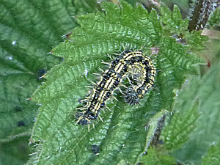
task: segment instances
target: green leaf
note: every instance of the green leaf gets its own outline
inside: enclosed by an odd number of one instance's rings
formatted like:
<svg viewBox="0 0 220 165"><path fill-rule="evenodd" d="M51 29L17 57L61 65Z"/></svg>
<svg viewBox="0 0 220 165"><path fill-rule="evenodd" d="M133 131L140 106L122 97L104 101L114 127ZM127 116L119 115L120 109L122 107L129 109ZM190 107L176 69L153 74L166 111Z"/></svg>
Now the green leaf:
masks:
<svg viewBox="0 0 220 165"><path fill-rule="evenodd" d="M183 105L185 104L178 105L180 106L176 105L174 108L174 114L171 120L171 122L163 131L161 135L161 138L164 142L164 147L168 150L176 149L182 147L183 144L188 141L189 135L195 128L195 123L199 116L198 111L197 113L198 107L198 103L196 103L192 102L192 107L189 109L185 109L187 108ZM181 98L181 94L180 93L180 97L177 98L177 102L181 102L186 101Z"/></svg>
<svg viewBox="0 0 220 165"><path fill-rule="evenodd" d="M6 1L2 0L0 6L1 13L0 16L0 34L1 38L0 47L0 68L1 66L0 75L0 127L1 125L0 136L0 140L14 139L14 136L31 129L33 125L33 121L36 116L38 107L35 103L28 100L36 87L41 84L39 77L41 73L50 69L54 65L60 62L61 59L47 53L51 51L52 46L57 44L62 40L61 36L69 31L76 25L73 19L69 15L65 5L68 5L71 10L70 3L63 4L53 0L45 2L43 1L17 1L9 0Z"/></svg>
<svg viewBox="0 0 220 165"><path fill-rule="evenodd" d="M1 147L0 154L0 164L4 165L8 164L17 165L21 165L26 163L29 157L29 154L34 151L29 147L28 143L29 137L30 136L23 136L18 138L17 138L9 142L1 143L0 141L0 149Z"/></svg>
<svg viewBox="0 0 220 165"><path fill-rule="evenodd" d="M101 3L104 12L98 12L94 14L83 15L77 18L80 27L75 28L68 40L61 43L52 50L53 54L65 58L62 63L53 67L44 77L48 80L36 90L31 98L41 105L38 116L34 126L31 140L34 142L40 141L39 148L36 148L36 154L29 162L30 165L34 162L40 164L114 164L126 162L130 164L134 164L138 162L139 155L144 151L147 133L144 126L148 123L151 117L162 109L170 110L173 100L174 94L173 90L180 87L188 73L194 69L193 65L204 61L199 58L194 54L188 52L188 47L178 43L174 38L167 37L163 35L163 29L154 10L150 14L140 5L134 8L122 0L119 7L111 3ZM106 69L101 61L111 62L107 55L124 51L123 47L127 47L135 49L142 49L147 56L151 54L150 48L156 45L160 47L159 55L154 55L154 62L158 70L154 89L149 92L139 105L132 106L124 103L119 93L115 93L119 102L115 101L106 104L113 111L103 110L100 114L104 122L97 120L93 122L95 128L91 126L89 132L87 126L77 125L75 117L76 112L79 105L79 99L85 98L89 91L84 87L92 84L89 81L97 81L96 77L91 73L99 72L99 68ZM97 154L92 152L92 145L97 145L101 153Z"/></svg>
<svg viewBox="0 0 220 165"><path fill-rule="evenodd" d="M146 126L149 127L148 134L146 140L146 146L145 151L147 151L148 147L149 149L150 144L152 141L156 131L158 127L158 124L163 117L169 112L165 110L161 110L161 111L155 114L150 120L148 125Z"/></svg>
<svg viewBox="0 0 220 165"><path fill-rule="evenodd" d="M220 18L219 20L220 16L220 7L219 7L217 8L216 8L210 17L208 21L208 22L207 26L212 29L216 29L215 28L217 29L220 24Z"/></svg>
<svg viewBox="0 0 220 165"><path fill-rule="evenodd" d="M147 153L147 155L144 155L141 160L141 164L142 163L145 165L169 165L174 164L176 163L175 159L167 155L163 154L161 154L163 153L159 151L154 148L151 147L151 149L150 147Z"/></svg>
<svg viewBox="0 0 220 165"><path fill-rule="evenodd" d="M76 26L76 23L70 14L73 8L71 0L60 3L62 1L52 0L47 1L25 0L18 1L10 0L2 0L0 4L0 57L0 128L0 156L1 154L0 164L24 164L28 159L30 151L28 144L28 139L31 133L31 128L33 127L34 121L37 115L37 110L39 106L34 102L29 99L36 88L42 83L42 79L38 78L41 76L54 65L60 63L61 58L48 54L51 51L52 47L62 41L62 35L70 32L72 28ZM20 139L25 139L21 143Z"/></svg>
<svg viewBox="0 0 220 165"><path fill-rule="evenodd" d="M219 72L220 66L219 62L211 68L202 78L197 77L193 77L189 78L187 85L184 86L179 94L183 100L178 104L183 106L187 109L191 109L190 108L195 100L199 102L198 112L200 113L200 116L195 123L196 127L192 133L190 134L188 142L184 144L182 148L176 151L175 152L175 157L179 160L183 162L188 161L186 162L191 162L197 164L201 163L202 156L206 155L210 146L214 143L218 143L220 134L219 127L220 127L219 112L219 96L220 92L219 81L220 76Z"/></svg>
<svg viewBox="0 0 220 165"><path fill-rule="evenodd" d="M187 19L183 20L179 9L178 6L174 5L173 12L173 14L167 7L163 6L161 8L161 12L162 16L161 18L162 22L165 26L164 30L169 31L169 33L174 34L180 35L178 34L183 33L185 33L187 31L185 27L189 27L188 26L189 21Z"/></svg>
<svg viewBox="0 0 220 165"><path fill-rule="evenodd" d="M205 43L201 42L209 39L205 36L201 36L201 31L189 32L187 28L189 24L189 20L187 19L182 19L182 16L178 7L179 6L174 5L173 12L173 14L167 7L163 6L161 8L161 12L162 16L161 17L161 21L164 26L164 30L166 35L169 36L171 36L176 39L176 41L183 44L188 46L188 50L195 52L197 50L201 50L204 48L204 44Z"/></svg>
<svg viewBox="0 0 220 165"><path fill-rule="evenodd" d="M73 12L73 11L75 12L71 15L78 15L76 16L84 14L89 13L95 12L99 7L97 1L95 0L72 0L74 1L69 1L73 3L74 7L75 8L71 11Z"/></svg>
<svg viewBox="0 0 220 165"><path fill-rule="evenodd" d="M219 143L212 145L214 146L211 146L206 157L204 157L202 161L202 165L208 165L206 164L213 165L220 164L220 143L218 142Z"/></svg>

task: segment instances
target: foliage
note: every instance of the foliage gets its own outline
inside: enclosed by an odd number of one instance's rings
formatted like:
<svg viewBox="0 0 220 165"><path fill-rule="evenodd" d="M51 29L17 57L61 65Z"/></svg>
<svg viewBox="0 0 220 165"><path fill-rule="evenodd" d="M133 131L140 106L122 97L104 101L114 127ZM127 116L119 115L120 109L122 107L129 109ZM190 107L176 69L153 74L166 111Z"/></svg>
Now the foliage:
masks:
<svg viewBox="0 0 220 165"><path fill-rule="evenodd" d="M27 158L31 149L27 149L27 152L23 152L24 147L18 147L22 146L28 147L28 139L30 136L34 121L37 115L37 111L38 107L35 102L29 100L29 99L34 91L44 80L40 78L45 72L51 69L51 67L61 62L62 59L49 53L54 45L56 45L63 40L62 37L65 34L70 32L77 24L72 16L75 15L74 11L74 7L71 0L67 1L47 0L49 1L23 0L19 1L9 0L2 0L0 4L0 57L0 127L0 149L1 154L4 158L0 157L0 164L10 164L4 161L10 160L10 163L15 164L24 164L27 159L17 156L23 153ZM8 149L16 152L9 153Z"/></svg>
<svg viewBox="0 0 220 165"><path fill-rule="evenodd" d="M23 137L19 137L10 141L10 143L1 143L0 146L0 162L2 165L13 164L11 165L18 164L24 164L29 158L29 154L34 150L30 148L28 144L29 136L21 136Z"/></svg>
<svg viewBox="0 0 220 165"><path fill-rule="evenodd" d="M201 115L200 116L193 125L196 125L195 129L189 134L189 139L183 146L183 147L174 152L176 157L183 162L186 161L192 162L196 164L201 163L202 156L206 155L209 148L213 143L218 143L220 134L219 128L220 124L219 117L219 97L220 90L219 85L219 75L220 63L218 62L202 77L191 77L188 84L184 86L179 94L180 98L179 105L184 107L188 109L192 106L194 101L198 101L199 105L197 112ZM190 116L189 120L193 119Z"/></svg>
<svg viewBox="0 0 220 165"><path fill-rule="evenodd" d="M220 154L220 143L218 142L219 143L212 145L214 146L211 146L206 157L203 158L202 165L207 165L205 164L213 165L220 164L220 156L219 158Z"/></svg>
<svg viewBox="0 0 220 165"><path fill-rule="evenodd" d="M72 2L74 7L72 11L73 13L70 15L79 16L77 15L82 15L86 13L90 13L94 12L99 9L99 6L96 0L73 0Z"/></svg>
<svg viewBox="0 0 220 165"><path fill-rule="evenodd" d="M142 163L145 165L168 165L175 164L176 162L174 158L170 156L163 154L161 153L163 152L158 151L154 148L150 147L147 153L147 155L144 155L141 160L141 164Z"/></svg>
<svg viewBox="0 0 220 165"><path fill-rule="evenodd" d="M220 7L218 7L212 14L208 22L208 27L212 29L216 29L215 28L217 29L220 25L220 18L219 20L220 16Z"/></svg>
<svg viewBox="0 0 220 165"><path fill-rule="evenodd" d="M158 125L168 112L168 111L165 110L161 110L161 111L154 115L150 120L148 125L146 126L148 130L148 134L146 140L146 148L145 146L146 151L147 151L149 147L153 140L155 133L157 130L158 129Z"/></svg>
<svg viewBox="0 0 220 165"><path fill-rule="evenodd" d="M167 116L167 120L165 128L164 128L160 137L164 144L162 146L161 144L157 146L157 154L171 156L183 164L219 164L219 137L220 133L218 129L220 125L219 118L219 97L220 89L218 84L220 76L219 71L220 67L220 63L218 62L202 77L191 76L178 93L176 99L172 117ZM151 162L153 159L147 155L143 157L149 157L142 160L146 159ZM201 157L205 157L203 161ZM169 164L169 160L168 162L163 162L168 164Z"/></svg>
<svg viewBox="0 0 220 165"><path fill-rule="evenodd" d="M0 16L1 24L0 32L1 38L1 54L0 59L1 68L0 72L1 78L0 89L1 95L0 93L1 100L0 105L1 109L0 122L1 127L0 134L0 139L9 139L33 126L33 121L36 114L36 109L38 108L35 103L28 100L36 87L41 84L41 80L38 78L53 66L61 61L59 58L47 53L51 50L53 45L57 44L61 41L63 33L67 32L76 25L75 21L69 16L65 14L69 11L65 9L65 5L69 6L69 10L71 10L70 4L60 4L56 1L49 1L43 4L38 1L34 1L25 3L27 1L21 1L17 2L12 0L10 1L1 1L0 7L2 12ZM42 5L52 5L54 7L43 13L38 13ZM59 22L53 22L58 16L63 19ZM19 126L19 122L23 121L25 123ZM54 28L59 26L59 30ZM26 127L23 131L22 126ZM56 12L60 10L60 14ZM19 23L22 19L23 23Z"/></svg>
<svg viewBox="0 0 220 165"><path fill-rule="evenodd" d="M140 5L134 8L122 0L119 6L109 3L102 3L101 6L104 12L98 12L95 14L84 15L77 17L77 21L81 26L74 29L70 37L65 42L61 43L52 50L52 53L65 59L62 63L52 68L45 76L47 80L41 87L37 89L31 98L42 105L34 126L31 141L40 141L40 149L37 149L36 157L32 159L41 164L73 164L88 164L116 164L123 160L126 162L133 164L138 161L139 155L144 151L147 132L144 127L149 121L151 117L162 109L166 109L170 110L173 101L174 89L180 87L184 80L187 73L196 69L191 65L204 62L193 53L188 53L190 47L177 43L175 38L167 36L164 32L160 21L166 19L167 15L163 16L159 20L157 14L154 10L149 13ZM86 86L90 85L90 81L95 81L96 77L91 73L98 72L99 67L104 68L100 61L111 61L106 55L116 53L122 51L124 46L135 49L140 49L144 46L143 50L146 54L150 54L150 48L156 45L160 49L159 54L154 57L154 61L157 69L162 71L157 73L155 88L143 100L140 105L134 106L128 105L121 100L119 93L116 97L120 101L107 104L113 111L102 111L100 116L103 118L103 123L99 120L94 121L95 128L90 128L89 132L87 126L76 125L74 115L79 104L78 100L84 98L87 94ZM94 155L91 150L93 145L97 145L101 151L98 155ZM181 23L179 16L173 15L173 21L179 20L181 28L187 29L185 23ZM198 33L197 38L203 40ZM181 21L186 22L186 20Z"/></svg>
<svg viewBox="0 0 220 165"><path fill-rule="evenodd" d="M0 63L1 67L0 74L0 114L0 124L2 128L0 132L1 152L5 159L1 159L0 164L14 157L17 164L24 164L28 157L15 157L20 148L11 154L5 150L6 146L12 146L16 142L20 144L25 142L30 134L30 129L35 121L30 142L34 145L34 151L27 164L134 164L140 161L145 150L150 154L142 158L153 163L154 158L160 163L169 163L177 160L193 162L201 162L195 157L206 155L209 147L218 134L213 125L218 123L211 122L205 131L210 131L209 128L214 129L212 138L199 139L204 146L200 153L196 152L189 157L190 146L197 137L196 135L203 127L201 116L208 120L214 121L216 116L203 116L204 108L213 103L203 98L205 88L211 85L214 81L214 77L208 77L210 81L206 87L198 86L204 79L189 80L194 88L202 93L195 93L191 95L199 98L195 107L191 105L186 96L192 91L185 87L187 92L178 98L174 99L176 89L180 89L188 74L197 73L195 66L205 62L194 53L204 48L203 42L207 38L200 36L201 32L188 33L188 20L183 20L178 7L175 6L173 12L162 5L160 15L153 9L149 14L143 6L139 5L133 7L122 0L118 6L111 3L103 2L100 6L93 1L84 0L52 1L7 1L3 0L0 5L1 11L0 17L1 22L0 26L1 46ZM120 53L126 47L136 49L143 49L144 53L154 59L157 70L157 74L154 87L138 105L132 106L123 102L120 93L115 94L119 102L114 101L107 104L113 111L103 110L100 115L104 121L97 120L93 122L95 129L91 125L89 133L87 126L76 125L74 115L79 104L78 100L83 98L89 93L85 86L91 85L90 81L96 82L98 78L91 73L99 72L98 68L106 69L101 63L102 61L111 62L107 54ZM159 118L174 110L174 116L167 123L162 138L171 137L175 143L165 140L161 151L156 148L148 148L156 130ZM180 131L183 126L189 125L191 120L186 120L187 116L193 117L192 123L197 126L194 130L189 128L185 135ZM177 136L185 137L181 141L174 138L173 134L169 134L169 130L176 132ZM159 48L159 53L151 56L151 49ZM184 100L187 106L177 103L173 106L175 100ZM99 153L93 153L92 146L98 145ZM213 113L217 113L216 109L217 105L213 105ZM212 92L217 93L219 88L215 87ZM175 155L172 151L179 147ZM30 153L30 147L24 153ZM149 129L145 129L146 125L150 125ZM200 149L196 142L195 148ZM37 89L31 97L31 95L36 87ZM47 74L41 77L46 70ZM198 111L201 115L198 120ZM176 125L179 129L173 129ZM63 43L61 36L65 39ZM7 148L13 150L13 147ZM33 101L37 102L37 106Z"/></svg>
<svg viewBox="0 0 220 165"><path fill-rule="evenodd" d="M188 136L191 131L195 128L195 122L199 116L197 111L198 107L199 106L195 103L192 103L193 107L187 110L184 109L184 107L177 107L179 108L178 111L175 111L174 109L174 116L173 116L170 124L164 129L162 133L161 138L163 138L164 143L164 147L169 150L172 149L174 149L182 147L183 144L188 141Z"/></svg>

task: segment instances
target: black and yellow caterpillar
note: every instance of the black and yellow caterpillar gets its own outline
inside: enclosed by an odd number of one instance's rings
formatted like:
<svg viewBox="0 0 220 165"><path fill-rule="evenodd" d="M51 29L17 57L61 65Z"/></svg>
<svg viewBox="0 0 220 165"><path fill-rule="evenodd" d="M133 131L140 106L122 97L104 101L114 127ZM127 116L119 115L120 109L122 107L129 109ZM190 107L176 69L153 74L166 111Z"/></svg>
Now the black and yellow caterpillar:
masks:
<svg viewBox="0 0 220 165"><path fill-rule="evenodd" d="M99 114L100 110L106 106L106 102L113 94L116 89L121 89L118 87L122 86L126 88L125 93L121 91L124 95L124 101L132 105L138 104L140 100L145 94L153 85L156 73L156 69L152 61L149 57L145 56L141 50L128 50L122 52L119 56L110 63L108 68L104 72L100 74L100 80L96 83L95 83L93 87L92 92L89 96L87 96L85 100L86 104L84 107L78 108L81 110L75 115L78 124L85 125L89 124L91 120L97 119ZM123 82L126 78L129 82L129 86L124 86Z"/></svg>

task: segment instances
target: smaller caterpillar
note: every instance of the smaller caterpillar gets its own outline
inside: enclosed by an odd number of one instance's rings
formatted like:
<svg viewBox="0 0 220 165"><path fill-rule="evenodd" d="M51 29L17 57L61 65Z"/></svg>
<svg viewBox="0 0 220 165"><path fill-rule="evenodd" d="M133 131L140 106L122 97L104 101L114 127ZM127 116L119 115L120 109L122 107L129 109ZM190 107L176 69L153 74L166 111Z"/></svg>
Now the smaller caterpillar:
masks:
<svg viewBox="0 0 220 165"><path fill-rule="evenodd" d="M126 86L126 90L124 98L125 102L126 102L132 105L137 104L144 95L153 85L156 72L155 66L153 65L152 60L148 57L143 55L143 52L140 50L128 50L123 52L119 56L119 57L114 60L109 64L109 68L102 73L101 74L100 79L94 86L92 90L92 94L86 97L85 106L78 109L82 110L76 113L75 118L77 119L77 123L81 125L85 125L90 124L90 120L98 119L100 110L105 107L106 103L110 98L113 94L115 90L119 89L120 90L119 86ZM127 86L123 84L126 77L129 82L130 86Z"/></svg>

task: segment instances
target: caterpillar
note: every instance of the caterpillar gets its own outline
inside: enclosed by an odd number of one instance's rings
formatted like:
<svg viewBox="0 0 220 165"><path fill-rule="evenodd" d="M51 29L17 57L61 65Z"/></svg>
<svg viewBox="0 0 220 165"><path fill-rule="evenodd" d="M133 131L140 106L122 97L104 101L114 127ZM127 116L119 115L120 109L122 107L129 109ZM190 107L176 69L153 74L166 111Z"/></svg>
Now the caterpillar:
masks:
<svg viewBox="0 0 220 165"><path fill-rule="evenodd" d="M140 100L145 94L153 85L156 73L156 69L151 59L143 54L142 50L126 50L121 53L117 58L110 63L108 68L100 74L100 79L96 84L95 82L91 94L86 97L84 107L78 108L81 111L76 113L75 118L77 119L77 123L81 125L85 125L90 124L90 121L98 118L100 110L106 106L106 101L110 99L111 96L113 96L114 91L118 89L124 94L124 101L131 105L138 104ZM120 85L126 88L125 93L120 89ZM129 85L125 86L125 80L128 79Z"/></svg>

